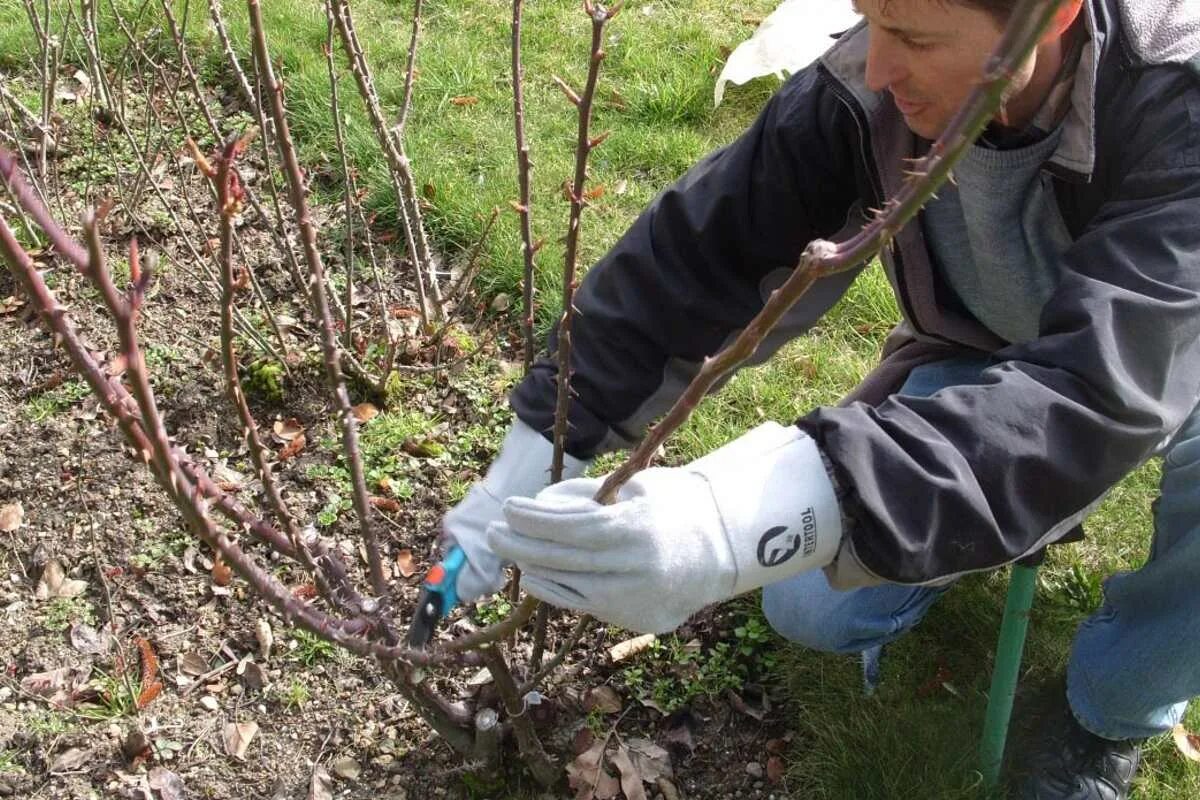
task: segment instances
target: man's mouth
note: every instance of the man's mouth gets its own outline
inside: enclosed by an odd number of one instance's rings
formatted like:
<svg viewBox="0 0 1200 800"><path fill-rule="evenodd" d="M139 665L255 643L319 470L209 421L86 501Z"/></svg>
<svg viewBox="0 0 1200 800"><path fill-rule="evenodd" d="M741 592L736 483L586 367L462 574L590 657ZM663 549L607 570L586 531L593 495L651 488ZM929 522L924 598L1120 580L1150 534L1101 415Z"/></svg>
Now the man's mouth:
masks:
<svg viewBox="0 0 1200 800"><path fill-rule="evenodd" d="M907 100L897 95L893 94L895 104L899 111L905 116L913 116L921 111L928 104L924 103Z"/></svg>

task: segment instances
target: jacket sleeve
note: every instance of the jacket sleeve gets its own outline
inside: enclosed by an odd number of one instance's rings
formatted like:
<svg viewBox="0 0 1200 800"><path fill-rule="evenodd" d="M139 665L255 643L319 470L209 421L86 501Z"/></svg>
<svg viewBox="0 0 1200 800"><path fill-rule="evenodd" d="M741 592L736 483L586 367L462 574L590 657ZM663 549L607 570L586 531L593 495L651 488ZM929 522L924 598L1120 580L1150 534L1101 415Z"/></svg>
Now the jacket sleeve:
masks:
<svg viewBox="0 0 1200 800"><path fill-rule="evenodd" d="M894 395L875 408L861 404L816 410L800 422L822 445L844 490L844 510L851 522L849 543L859 563L877 578L902 583L924 583L1017 560L1066 533L1124 476L1151 456L1189 416L1200 399L1200 139L1197 135L1197 91L1172 99L1159 95L1137 115L1110 176L1105 201L1063 257L1060 283L1042 312L1038 339L1000 349L980 384L945 389L928 398Z"/></svg>
<svg viewBox="0 0 1200 800"><path fill-rule="evenodd" d="M732 144L708 156L655 199L616 245L589 271L576 294L577 315L572 325L572 385L578 395L571 402L567 452L582 458L630 444L651 421L669 408L701 363L760 309L773 274L794 266L808 241L831 235L844 224L856 194L855 129L852 118L813 66L793 76L773 97L751 127ZM547 432L553 427L556 363L552 355L539 361L513 393L512 404L519 417L536 430ZM835 303L854 277L843 273L816 286L793 316L796 328L805 328ZM554 354L557 337L552 331L547 350Z"/></svg>

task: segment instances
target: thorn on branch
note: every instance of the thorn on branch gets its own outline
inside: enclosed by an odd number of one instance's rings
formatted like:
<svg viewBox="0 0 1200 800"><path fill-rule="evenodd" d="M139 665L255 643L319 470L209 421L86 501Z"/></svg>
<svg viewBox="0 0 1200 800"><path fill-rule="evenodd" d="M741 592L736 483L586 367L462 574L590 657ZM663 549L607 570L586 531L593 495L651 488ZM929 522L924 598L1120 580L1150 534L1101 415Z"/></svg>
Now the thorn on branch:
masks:
<svg viewBox="0 0 1200 800"><path fill-rule="evenodd" d="M191 137L187 137L185 143L194 162L203 174L210 179L215 179L217 175L217 171L203 154L195 142Z"/></svg>
<svg viewBox="0 0 1200 800"><path fill-rule="evenodd" d="M604 132L597 136L589 140L588 145L589 150L594 149L604 142L611 134L611 130Z"/></svg>
<svg viewBox="0 0 1200 800"><path fill-rule="evenodd" d="M582 101L578 94L564 81L556 75L551 75L552 80L572 104L579 108Z"/></svg>

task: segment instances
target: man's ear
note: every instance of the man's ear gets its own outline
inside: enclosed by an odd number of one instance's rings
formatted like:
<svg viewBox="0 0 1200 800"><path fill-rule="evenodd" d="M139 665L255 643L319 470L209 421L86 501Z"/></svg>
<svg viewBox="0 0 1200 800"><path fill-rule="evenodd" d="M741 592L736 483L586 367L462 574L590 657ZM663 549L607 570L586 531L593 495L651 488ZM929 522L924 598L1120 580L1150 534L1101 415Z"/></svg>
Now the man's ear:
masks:
<svg viewBox="0 0 1200 800"><path fill-rule="evenodd" d="M1084 0L1067 0L1056 13L1053 21L1043 38L1043 41L1048 41L1062 36L1071 26L1079 16Z"/></svg>

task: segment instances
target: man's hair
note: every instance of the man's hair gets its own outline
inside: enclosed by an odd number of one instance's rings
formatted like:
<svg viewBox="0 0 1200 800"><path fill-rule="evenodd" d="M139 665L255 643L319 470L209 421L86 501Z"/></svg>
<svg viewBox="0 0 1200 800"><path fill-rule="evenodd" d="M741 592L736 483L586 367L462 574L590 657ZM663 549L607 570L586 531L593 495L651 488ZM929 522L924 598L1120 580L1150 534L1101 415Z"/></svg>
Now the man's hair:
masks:
<svg viewBox="0 0 1200 800"><path fill-rule="evenodd" d="M1003 24L1007 22L1016 5L1017 0L953 0L960 4L987 12L993 16L997 21Z"/></svg>

